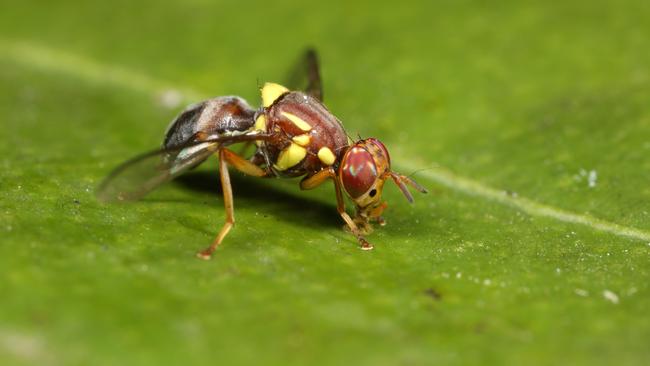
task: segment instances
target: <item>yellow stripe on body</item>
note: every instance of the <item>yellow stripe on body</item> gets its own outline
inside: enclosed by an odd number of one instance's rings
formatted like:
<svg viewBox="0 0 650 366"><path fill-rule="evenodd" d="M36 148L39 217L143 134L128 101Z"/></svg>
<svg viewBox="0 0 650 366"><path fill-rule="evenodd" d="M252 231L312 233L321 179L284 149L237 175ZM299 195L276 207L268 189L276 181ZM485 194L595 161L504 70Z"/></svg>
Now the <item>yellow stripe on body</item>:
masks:
<svg viewBox="0 0 650 366"><path fill-rule="evenodd" d="M302 161L305 157L307 152L305 148L295 143L291 143L288 147L281 151L275 164L275 168L279 171L283 171L288 169L296 165Z"/></svg>
<svg viewBox="0 0 650 366"><path fill-rule="evenodd" d="M311 140L311 136L308 134L303 134L301 135L293 136L292 141L299 145L304 147L308 145L309 144Z"/></svg>
<svg viewBox="0 0 650 366"><path fill-rule="evenodd" d="M266 131L266 127L267 121L266 117L264 114L260 114L255 121L254 130L264 132Z"/></svg>
<svg viewBox="0 0 650 366"><path fill-rule="evenodd" d="M266 108L270 107L280 96L289 91L287 88L279 84L267 82L264 85L261 90L262 102L263 106Z"/></svg>
<svg viewBox="0 0 650 366"><path fill-rule="evenodd" d="M336 157L331 150L327 147L322 147L318 152L318 157L323 164L328 165L332 165L336 161Z"/></svg>
<svg viewBox="0 0 650 366"><path fill-rule="evenodd" d="M309 124L300 118L295 115L288 112L281 112L281 114L291 121L293 124L303 131L307 132L311 130L313 128Z"/></svg>

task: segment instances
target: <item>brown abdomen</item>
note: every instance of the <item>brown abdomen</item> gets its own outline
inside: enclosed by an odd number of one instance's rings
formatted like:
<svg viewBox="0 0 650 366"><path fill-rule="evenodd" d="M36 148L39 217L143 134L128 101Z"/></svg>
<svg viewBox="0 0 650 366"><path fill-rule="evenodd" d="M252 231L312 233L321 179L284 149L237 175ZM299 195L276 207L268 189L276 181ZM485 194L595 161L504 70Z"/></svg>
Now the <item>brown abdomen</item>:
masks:
<svg viewBox="0 0 650 366"><path fill-rule="evenodd" d="M246 131L252 127L254 123L254 116L255 112L247 103L244 99L234 96L227 96L213 98L191 106L181 113L170 125L167 130L163 144L164 149L183 144L187 142L200 132L206 137L213 137Z"/></svg>

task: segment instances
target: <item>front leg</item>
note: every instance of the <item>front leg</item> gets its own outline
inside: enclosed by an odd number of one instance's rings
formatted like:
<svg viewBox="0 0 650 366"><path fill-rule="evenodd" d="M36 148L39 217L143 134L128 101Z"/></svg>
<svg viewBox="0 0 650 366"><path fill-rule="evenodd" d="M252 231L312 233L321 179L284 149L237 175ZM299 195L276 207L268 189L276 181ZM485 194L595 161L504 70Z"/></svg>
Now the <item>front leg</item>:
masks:
<svg viewBox="0 0 650 366"><path fill-rule="evenodd" d="M371 223L375 222L382 226L386 225L385 219L381 216L383 212L387 207L387 202L383 202L378 205L372 208L367 208L363 209L357 206L356 212L357 213L353 220L357 225L362 233L367 234L365 235L372 233L373 229Z"/></svg>
<svg viewBox="0 0 650 366"><path fill-rule="evenodd" d="M373 245L368 242L363 236L361 232L355 223L348 214L345 209L345 203L340 184L336 176L335 170L331 167L328 168L324 169L313 175L305 178L300 182L301 189L306 190L313 189L320 185L328 179L332 179L334 182L337 201L337 210L345 222L352 233L357 239L362 250L369 250L373 249Z"/></svg>

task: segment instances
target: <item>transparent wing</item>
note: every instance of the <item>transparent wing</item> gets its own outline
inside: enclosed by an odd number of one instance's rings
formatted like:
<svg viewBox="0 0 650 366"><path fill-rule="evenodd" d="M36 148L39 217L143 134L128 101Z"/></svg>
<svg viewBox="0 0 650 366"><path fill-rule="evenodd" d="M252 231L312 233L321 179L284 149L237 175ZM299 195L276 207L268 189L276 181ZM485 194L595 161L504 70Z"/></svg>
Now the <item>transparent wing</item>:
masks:
<svg viewBox="0 0 650 366"><path fill-rule="evenodd" d="M317 52L311 48L307 48L290 71L286 79L286 85L292 90L301 90L322 102L323 100L323 92Z"/></svg>
<svg viewBox="0 0 650 366"><path fill-rule="evenodd" d="M169 181L201 163L212 154L217 151L220 145L225 144L268 139L268 134L251 133L237 136L226 136L197 141L193 141L170 148L152 151L135 157L125 162L116 168L101 182L96 191L96 198L103 202L128 201L138 200L162 184Z"/></svg>

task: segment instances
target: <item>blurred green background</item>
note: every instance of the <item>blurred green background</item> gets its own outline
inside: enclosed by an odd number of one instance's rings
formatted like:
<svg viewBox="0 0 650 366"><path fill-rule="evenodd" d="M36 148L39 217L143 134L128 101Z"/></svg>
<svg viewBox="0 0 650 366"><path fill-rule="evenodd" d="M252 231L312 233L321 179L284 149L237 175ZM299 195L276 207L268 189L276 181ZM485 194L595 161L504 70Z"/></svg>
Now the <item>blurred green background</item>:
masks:
<svg viewBox="0 0 650 366"><path fill-rule="evenodd" d="M646 364L650 358L650 255L650 3L646 1L487 2L481 1L391 2L121 1L6 2L0 13L0 113L2 120L0 155L0 363L4 365L319 364L398 365L453 364ZM158 146L167 124L186 104L213 95L237 94L258 105L258 84L281 80L308 44L320 51L326 103L352 133L381 138L390 149L395 169L414 176L432 192L409 205L393 186L386 189L388 224L369 237L377 249L364 253L341 227L331 186L300 193L295 181L261 180L233 175L237 225L210 263L194 259L194 252L208 244L225 219L214 161L132 205L101 205L93 197L93 188L114 166L131 156Z"/></svg>

